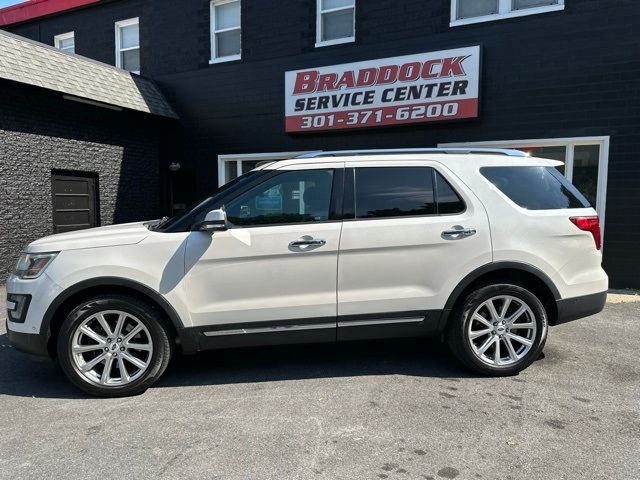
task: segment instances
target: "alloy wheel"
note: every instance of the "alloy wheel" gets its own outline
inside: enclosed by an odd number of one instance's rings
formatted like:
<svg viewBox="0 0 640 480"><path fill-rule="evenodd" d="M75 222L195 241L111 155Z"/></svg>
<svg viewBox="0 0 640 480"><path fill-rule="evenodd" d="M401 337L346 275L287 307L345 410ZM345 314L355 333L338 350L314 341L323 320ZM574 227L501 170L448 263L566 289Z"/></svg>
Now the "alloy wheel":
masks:
<svg viewBox="0 0 640 480"><path fill-rule="evenodd" d="M112 387L117 387L129 384L139 378L146 372L150 365L153 352L153 342L150 332L140 320L129 313L118 310L106 310L91 315L80 323L73 334L71 344L71 354L75 366L85 380L101 386Z"/></svg>
<svg viewBox="0 0 640 480"><path fill-rule="evenodd" d="M527 303L518 297L506 295L493 296L478 306L473 313L467 327L467 339L475 356L483 362L495 367L501 367L510 366L518 362L528 354L534 345L537 331L537 323L532 310Z"/></svg>

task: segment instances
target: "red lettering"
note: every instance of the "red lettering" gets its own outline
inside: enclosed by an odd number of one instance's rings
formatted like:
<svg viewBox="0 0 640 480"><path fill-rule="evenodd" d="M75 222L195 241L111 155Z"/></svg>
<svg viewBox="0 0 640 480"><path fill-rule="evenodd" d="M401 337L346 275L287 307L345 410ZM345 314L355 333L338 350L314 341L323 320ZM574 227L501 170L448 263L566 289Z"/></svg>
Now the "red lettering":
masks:
<svg viewBox="0 0 640 480"><path fill-rule="evenodd" d="M344 86L347 88L354 88L355 84L354 76L353 71L345 71L339 81L337 83L335 87L338 89L342 88Z"/></svg>
<svg viewBox="0 0 640 480"><path fill-rule="evenodd" d="M381 67L380 66L378 79L377 84L380 85L394 83L397 81L398 74L399 68L397 65L389 65Z"/></svg>
<svg viewBox="0 0 640 480"><path fill-rule="evenodd" d="M466 74L462 66L462 62L469 56L458 57L448 58L444 59L443 65L441 73L441 77L458 76L463 76Z"/></svg>
<svg viewBox="0 0 640 480"><path fill-rule="evenodd" d="M296 78L293 94L298 94L311 93L316 91L316 87L318 75L318 71L313 70L311 71L301 72L297 73Z"/></svg>
<svg viewBox="0 0 640 480"><path fill-rule="evenodd" d="M439 74L436 72L434 72L434 66L442 64L442 59L436 60L430 60L424 63L422 68L421 77L424 79L437 78Z"/></svg>
<svg viewBox="0 0 640 480"><path fill-rule="evenodd" d="M328 74L320 75L318 80L317 91L321 92L326 91L334 90L337 78L337 74L333 73Z"/></svg>
<svg viewBox="0 0 640 480"><path fill-rule="evenodd" d="M366 68L359 70L357 77L356 84L357 88L358 87L370 86L375 84L377 76L377 68Z"/></svg>
<svg viewBox="0 0 640 480"><path fill-rule="evenodd" d="M405 64L400 67L399 75L398 77L400 81L404 82L417 80L419 78L421 71L421 63L417 62L413 62Z"/></svg>

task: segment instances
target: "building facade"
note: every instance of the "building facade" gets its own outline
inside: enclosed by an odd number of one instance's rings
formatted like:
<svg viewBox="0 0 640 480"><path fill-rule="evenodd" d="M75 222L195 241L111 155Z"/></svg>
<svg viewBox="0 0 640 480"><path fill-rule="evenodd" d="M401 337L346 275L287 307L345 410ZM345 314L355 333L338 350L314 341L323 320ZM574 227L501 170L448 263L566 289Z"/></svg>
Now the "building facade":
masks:
<svg viewBox="0 0 640 480"><path fill-rule="evenodd" d="M126 72L0 31L0 224L0 283L13 268L20 250L29 242L47 235L114 223L123 223L145 218L154 218L161 214L163 192L160 166L162 159L163 131L171 130L175 115L153 84L141 78L133 78Z"/></svg>
<svg viewBox="0 0 640 480"><path fill-rule="evenodd" d="M615 287L640 287L640 191L638 150L640 146L640 45L637 34L640 23L640 5L632 0L284 0L182 0L36 0L0 11L1 29L133 72L155 81L181 120L165 137L163 172L171 161L181 165L168 176L166 189L171 188L172 200L166 209L181 208L262 161L290 157L299 151L452 146L505 146L525 149L536 155L565 161L563 172L584 192L601 217L604 233L604 265Z"/></svg>

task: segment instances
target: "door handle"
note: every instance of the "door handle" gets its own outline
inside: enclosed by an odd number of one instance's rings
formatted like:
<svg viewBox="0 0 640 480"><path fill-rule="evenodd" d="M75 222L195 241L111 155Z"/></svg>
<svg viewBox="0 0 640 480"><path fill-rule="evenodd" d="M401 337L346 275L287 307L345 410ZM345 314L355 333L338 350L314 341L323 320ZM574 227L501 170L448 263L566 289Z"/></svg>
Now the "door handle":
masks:
<svg viewBox="0 0 640 480"><path fill-rule="evenodd" d="M465 228L461 226L454 226L452 229L443 231L442 236L443 239L452 240L456 240L460 239L467 238L476 234L477 233L476 229L472 228Z"/></svg>
<svg viewBox="0 0 640 480"><path fill-rule="evenodd" d="M326 240L322 239L306 238L300 238L296 240L289 243L290 247L313 246L323 246L326 244Z"/></svg>

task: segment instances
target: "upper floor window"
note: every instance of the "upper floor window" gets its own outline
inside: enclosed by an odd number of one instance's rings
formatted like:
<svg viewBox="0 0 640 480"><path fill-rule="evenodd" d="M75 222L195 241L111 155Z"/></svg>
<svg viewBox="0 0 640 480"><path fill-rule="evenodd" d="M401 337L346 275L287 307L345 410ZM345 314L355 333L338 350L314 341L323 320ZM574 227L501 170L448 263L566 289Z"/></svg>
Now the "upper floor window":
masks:
<svg viewBox="0 0 640 480"><path fill-rule="evenodd" d="M121 21L115 23L116 37L116 66L134 73L140 74L140 51L139 28L139 18L130 19Z"/></svg>
<svg viewBox="0 0 640 480"><path fill-rule="evenodd" d="M241 0L214 0L211 3L211 63L215 63L225 61L237 60L241 58Z"/></svg>
<svg viewBox="0 0 640 480"><path fill-rule="evenodd" d="M317 41L316 46L323 46L351 42L355 41L355 0L317 0Z"/></svg>
<svg viewBox="0 0 640 480"><path fill-rule="evenodd" d="M54 36L54 46L59 49L68 53L75 53L75 41L74 32L70 32Z"/></svg>
<svg viewBox="0 0 640 480"><path fill-rule="evenodd" d="M556 11L564 9L564 0L451 0L451 26L463 25L520 16Z"/></svg>

